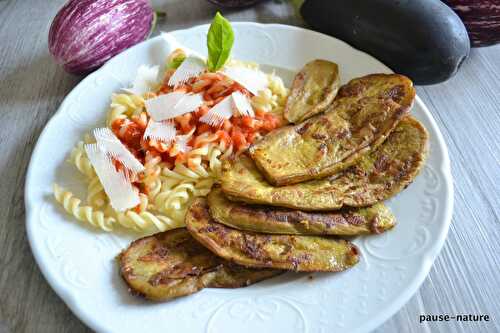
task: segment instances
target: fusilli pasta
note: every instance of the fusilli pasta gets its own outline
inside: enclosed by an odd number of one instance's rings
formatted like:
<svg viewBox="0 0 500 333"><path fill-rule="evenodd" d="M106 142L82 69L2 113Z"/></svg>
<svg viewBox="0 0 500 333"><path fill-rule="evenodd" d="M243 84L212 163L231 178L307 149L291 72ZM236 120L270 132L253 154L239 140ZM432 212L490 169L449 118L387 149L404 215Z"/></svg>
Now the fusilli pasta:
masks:
<svg viewBox="0 0 500 333"><path fill-rule="evenodd" d="M97 228L99 228L105 231L110 231L113 229L113 225L116 221L114 218L105 216L105 215L102 211L96 210L90 206L81 206L81 200L77 198L70 192L55 184L53 189L55 198L64 208L67 212L76 218L81 221L86 222Z"/></svg>

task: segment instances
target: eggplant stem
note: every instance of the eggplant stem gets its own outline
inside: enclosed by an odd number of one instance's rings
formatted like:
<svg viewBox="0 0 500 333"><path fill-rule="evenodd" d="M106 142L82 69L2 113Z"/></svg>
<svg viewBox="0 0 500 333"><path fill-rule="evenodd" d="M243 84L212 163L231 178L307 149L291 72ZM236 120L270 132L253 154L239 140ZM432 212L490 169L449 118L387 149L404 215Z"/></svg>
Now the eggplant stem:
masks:
<svg viewBox="0 0 500 333"><path fill-rule="evenodd" d="M158 20L166 18L167 14L166 12L158 11L154 11L153 14L153 18L150 31L148 35L147 35L145 39L146 39L150 38L154 31L156 27Z"/></svg>

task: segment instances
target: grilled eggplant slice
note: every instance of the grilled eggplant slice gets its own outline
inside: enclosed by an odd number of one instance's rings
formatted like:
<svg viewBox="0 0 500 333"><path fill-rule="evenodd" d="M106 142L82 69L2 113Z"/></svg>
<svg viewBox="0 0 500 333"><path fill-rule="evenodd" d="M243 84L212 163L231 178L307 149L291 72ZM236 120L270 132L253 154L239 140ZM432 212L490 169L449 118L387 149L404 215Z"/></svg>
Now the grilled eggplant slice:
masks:
<svg viewBox="0 0 500 333"><path fill-rule="evenodd" d="M137 294L152 300L160 301L188 295L196 292L204 288L234 288L243 287L251 284L278 275L284 271L269 269L251 269L233 264L216 256L196 241L184 227L142 238L131 243L129 247L120 254L119 261L121 275L133 293Z"/></svg>
<svg viewBox="0 0 500 333"><path fill-rule="evenodd" d="M408 116L402 120L384 143L377 149L369 154L362 157L356 165L333 177L286 186L276 187L269 184L260 173L253 162L249 157L242 155L234 161L226 161L223 165L223 170L221 178L221 188L228 198L234 201L240 201L252 204L260 204L278 206L311 211L340 209L343 205L357 207L368 206L387 199L396 194L410 184L419 172L424 163L427 151L428 134L424 127L414 117Z"/></svg>
<svg viewBox="0 0 500 333"><path fill-rule="evenodd" d="M333 101L338 91L340 84L339 74L337 64L326 60L318 60L307 63L304 67L295 77L290 94L287 99L284 114L286 119L292 123L299 123L308 118L324 111Z"/></svg>
<svg viewBox="0 0 500 333"><path fill-rule="evenodd" d="M190 233L201 243L217 255L225 259L244 266L253 267L263 267L307 272L320 271L336 272L346 270L359 262L359 252L356 246L346 240L314 236L276 235L261 234L248 231L240 231L215 222L210 216L206 199L198 197L192 204L187 212L185 222Z"/></svg>
<svg viewBox="0 0 500 333"><path fill-rule="evenodd" d="M314 117L299 125L285 127L272 132L250 148L249 152L259 169L270 183L277 186L289 185L313 179L320 179L338 172L353 164L364 154L381 144L408 110L389 99L367 98L352 104L338 104L325 113Z"/></svg>
<svg viewBox="0 0 500 333"><path fill-rule="evenodd" d="M215 221L236 229L265 233L278 234L323 235L330 235L353 236L365 234L376 234L384 232L394 227L396 221L394 216L382 202L366 208L348 209L332 212L311 212L266 206L249 205L230 201L225 196L220 188L214 188L208 195L208 201L210 214Z"/></svg>
<svg viewBox="0 0 500 333"><path fill-rule="evenodd" d="M349 101L347 100L356 101L368 97L389 98L404 107L412 108L416 92L413 86L413 82L405 76L397 74L371 74L362 77L353 79L339 89L336 99L337 100Z"/></svg>
<svg viewBox="0 0 500 333"><path fill-rule="evenodd" d="M388 135L408 112L414 97L415 92L410 80L403 80L400 75L386 75L378 74L354 80L341 88L342 98L337 97L335 101L324 114L318 115L298 125L284 127L274 131L255 144L250 147L249 152L259 169L270 183L277 186L289 185L313 179L320 179L334 174L352 165L363 155L374 149L385 140Z"/></svg>

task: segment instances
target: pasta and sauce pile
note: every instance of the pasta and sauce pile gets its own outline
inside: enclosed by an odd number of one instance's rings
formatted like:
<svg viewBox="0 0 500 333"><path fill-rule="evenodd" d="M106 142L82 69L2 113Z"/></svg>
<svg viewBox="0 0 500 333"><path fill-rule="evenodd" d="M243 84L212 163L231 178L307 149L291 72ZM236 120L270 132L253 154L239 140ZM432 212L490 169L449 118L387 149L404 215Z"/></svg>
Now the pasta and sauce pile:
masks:
<svg viewBox="0 0 500 333"><path fill-rule="evenodd" d="M266 79L262 89L251 93L246 87L221 72L210 72L204 68L199 75L189 78L183 82L171 85L169 82L188 57L182 49L177 49L168 57L164 74L159 83L153 84L154 90L135 93L135 89L113 95L107 119L108 136L112 135L124 146L143 167L140 172L130 173L129 169L124 170L123 160L112 158L116 169L125 171L139 199L136 205L120 211L114 208L104 187L84 147L95 142L95 138L89 135L74 148L68 160L89 179L87 197L84 204L70 192L55 184L54 191L55 197L64 207L66 211L78 219L106 231L120 227L146 233L169 230L184 225L185 211L193 198L207 195L220 174L221 160L242 152L259 137L284 124L282 113L288 91L279 76L260 72L257 65L229 60L225 67L232 69L232 73L242 71L252 80L255 74ZM153 122L148 109L148 101L152 106L149 110L158 111L150 101L175 94L189 97L200 96L199 105L194 103L194 108L181 110L185 112L160 122ZM212 109L231 98L236 93L248 101L246 114L237 114L234 105L230 105L232 113L219 116L219 122L205 120ZM170 137L145 136L150 121L160 126L159 131L170 132ZM139 74L146 72L152 69L140 68ZM240 82L246 83L244 76ZM138 83L134 86L146 86Z"/></svg>

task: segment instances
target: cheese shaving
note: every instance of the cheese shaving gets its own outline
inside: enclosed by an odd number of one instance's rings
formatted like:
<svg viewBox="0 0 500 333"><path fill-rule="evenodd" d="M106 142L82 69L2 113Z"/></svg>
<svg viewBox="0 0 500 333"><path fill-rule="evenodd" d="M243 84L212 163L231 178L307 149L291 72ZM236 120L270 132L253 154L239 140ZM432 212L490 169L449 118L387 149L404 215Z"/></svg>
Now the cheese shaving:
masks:
<svg viewBox="0 0 500 333"><path fill-rule="evenodd" d="M150 119L144 133L143 139L150 139L163 142L165 143L169 143L174 140L176 133L176 129L174 124L170 121L160 121L160 122Z"/></svg>
<svg viewBox="0 0 500 333"><path fill-rule="evenodd" d="M187 144L190 138L190 136L185 135L181 135L176 137L175 143L179 152L186 153L188 152L193 148Z"/></svg>
<svg viewBox="0 0 500 333"><path fill-rule="evenodd" d="M170 78L168 82L168 86L177 86L187 82L189 79L197 76L204 72L206 69L205 61L197 56L190 55L185 59Z"/></svg>
<svg viewBox="0 0 500 333"><path fill-rule="evenodd" d="M244 87L254 95L258 95L258 92L267 88L268 86L268 80L266 74L254 69L239 66L237 67L227 67L221 72L226 76L235 81Z"/></svg>
<svg viewBox="0 0 500 333"><path fill-rule="evenodd" d="M232 97L235 111L238 115L255 117L255 114L250 102L247 96L238 91L232 93Z"/></svg>
<svg viewBox="0 0 500 333"><path fill-rule="evenodd" d="M161 121L175 118L175 117L194 111L204 103L202 94L187 94L179 92L173 92L167 94L161 95L154 98L148 99L145 102L146 109L150 116L156 121Z"/></svg>
<svg viewBox="0 0 500 333"><path fill-rule="evenodd" d="M143 171L144 167L141 163L121 142L114 134L109 128L96 128L93 132L97 142L98 146L108 155L120 162L126 168L135 173Z"/></svg>
<svg viewBox="0 0 500 333"><path fill-rule="evenodd" d="M233 102L232 95L229 95L213 107L204 115L200 119L200 121L208 124L215 127L221 125L225 119L229 119L233 114Z"/></svg>
<svg viewBox="0 0 500 333"><path fill-rule="evenodd" d="M180 153L186 153L192 150L192 147L188 145L188 143L194 133L196 129L197 128L193 128L190 132L184 135L177 135L175 138L174 144L172 146L170 150L170 154L171 156L175 156Z"/></svg>
<svg viewBox="0 0 500 333"><path fill-rule="evenodd" d="M135 207L141 202L138 194L134 189L129 178L122 172L116 170L111 159L101 147L97 144L86 144L84 148L91 163L110 201L111 206L118 211L123 211Z"/></svg>
<svg viewBox="0 0 500 333"><path fill-rule="evenodd" d="M132 82L132 87L121 89L127 92L133 94L142 95L147 92L154 90L155 85L158 83L159 70L159 66L153 66L151 67L146 65L142 65L138 68L136 76L133 83Z"/></svg>

